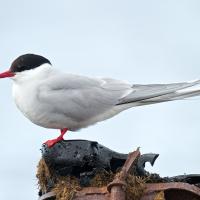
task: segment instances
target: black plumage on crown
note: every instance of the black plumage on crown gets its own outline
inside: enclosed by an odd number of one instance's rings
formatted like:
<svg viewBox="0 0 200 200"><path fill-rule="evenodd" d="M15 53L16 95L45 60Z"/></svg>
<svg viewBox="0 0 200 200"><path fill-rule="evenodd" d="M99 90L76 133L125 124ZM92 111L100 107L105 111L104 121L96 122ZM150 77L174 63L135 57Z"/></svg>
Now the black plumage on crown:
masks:
<svg viewBox="0 0 200 200"><path fill-rule="evenodd" d="M21 56L20 56L14 60L10 68L10 71L13 72L21 72L27 70L33 69L38 67L42 65L42 64L46 64L47 63L51 65L50 61L44 57L39 55L31 54L26 54Z"/></svg>

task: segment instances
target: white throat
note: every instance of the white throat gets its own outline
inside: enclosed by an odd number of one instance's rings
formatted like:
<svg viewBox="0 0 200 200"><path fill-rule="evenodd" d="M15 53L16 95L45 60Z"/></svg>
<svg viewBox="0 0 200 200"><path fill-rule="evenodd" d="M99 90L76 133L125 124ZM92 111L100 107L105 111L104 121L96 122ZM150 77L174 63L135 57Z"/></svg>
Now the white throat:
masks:
<svg viewBox="0 0 200 200"><path fill-rule="evenodd" d="M11 78L16 84L29 81L32 80L30 81L36 80L34 81L41 79L39 80L43 79L48 76L48 75L52 70L53 69L51 65L46 63L47 64L44 64L38 67L33 69L20 72L17 72L15 76Z"/></svg>

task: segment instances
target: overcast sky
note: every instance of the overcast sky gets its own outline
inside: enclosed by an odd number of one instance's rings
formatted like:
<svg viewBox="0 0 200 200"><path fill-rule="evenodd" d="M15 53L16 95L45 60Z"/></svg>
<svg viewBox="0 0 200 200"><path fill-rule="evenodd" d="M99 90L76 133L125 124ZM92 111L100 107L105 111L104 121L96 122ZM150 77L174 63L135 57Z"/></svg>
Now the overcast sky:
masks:
<svg viewBox="0 0 200 200"><path fill-rule="evenodd" d="M57 1L25 0L7 1L0 0L0 72L10 68L10 63L19 55L27 53L36 53L47 57L57 69L67 72L95 76L109 77L126 80L132 83L166 83L184 81L200 78L200 0L170 0L166 1L154 0L144 0L140 1L132 0L100 0L76 0L72 1L64 0ZM161 154L153 168L148 166L148 170L159 173L163 176L172 176L187 173L200 173L200 151L199 147L200 133L200 97L194 99L167 103L130 109L111 119L75 133L69 133L64 138L69 139L83 139L94 140L106 146L119 152L128 153L140 145L142 153L154 152ZM12 84L11 80L0 80L0 117L1 121L0 158L0 199L5 200L19 199L24 200L37 200L37 182L35 176L36 166L41 156L40 149L43 142L58 136L59 131L45 129L37 126L28 121L17 109L12 99L11 90Z"/></svg>

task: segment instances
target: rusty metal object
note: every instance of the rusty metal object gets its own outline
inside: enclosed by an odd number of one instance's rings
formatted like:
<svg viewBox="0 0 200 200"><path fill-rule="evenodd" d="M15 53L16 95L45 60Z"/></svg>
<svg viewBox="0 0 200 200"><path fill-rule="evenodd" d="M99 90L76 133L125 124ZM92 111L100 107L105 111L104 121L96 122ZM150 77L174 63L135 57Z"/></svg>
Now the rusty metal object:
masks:
<svg viewBox="0 0 200 200"><path fill-rule="evenodd" d="M183 183L176 182L172 183L152 183L147 184L147 188L145 192L146 193L148 193L160 191L164 191L173 189L182 190L187 190L189 192L196 194L200 196L200 188L197 187L193 185L187 183Z"/></svg>
<svg viewBox="0 0 200 200"><path fill-rule="evenodd" d="M107 188L105 187L100 188L94 187L86 187L88 188L84 188L80 191L76 193L73 199L74 200L95 200L93 199L102 200L109 200L110 198L110 196L108 192L107 193Z"/></svg>
<svg viewBox="0 0 200 200"><path fill-rule="evenodd" d="M127 159L125 163L120 172L116 175L114 179L107 187L107 189L110 193L110 200L125 200L125 192L124 188L126 187L126 183L125 180L127 176L130 172L133 167L134 164L136 160L140 155L139 149L137 149L137 150L129 154Z"/></svg>
<svg viewBox="0 0 200 200"><path fill-rule="evenodd" d="M161 191L164 191L166 195L169 191L173 191L174 193L178 193L178 191L180 196L182 192L183 193L188 195L186 196L196 196L196 198L200 199L200 188L197 187L193 185L186 183L175 182L173 183L157 183L147 184L147 189L146 187L145 196L140 200L147 200L148 195L154 194ZM171 199L169 196L168 199ZM150 197L149 200L151 199Z"/></svg>
<svg viewBox="0 0 200 200"><path fill-rule="evenodd" d="M163 191L165 195L165 199L168 200L177 200L178 197L182 197L180 199L184 200L188 199L193 200L200 199L200 188L193 185L186 183L175 182L171 183L156 183L146 184L146 189L144 195L141 199L142 200L154 200L156 196L158 193L159 192ZM188 196L187 197L187 198L184 197Z"/></svg>
<svg viewBox="0 0 200 200"><path fill-rule="evenodd" d="M160 192L164 192L165 196L163 200L199 200L200 198L200 188L197 187L193 185L185 183L180 183L176 182L178 183L156 183L146 184L146 189L144 194L141 200L155 200L155 198L159 193ZM98 188L94 187L90 187L84 188L80 191L77 192L73 199L74 200L118 200L125 199L125 195L124 191L123 194L117 192L121 191L118 187L116 188L112 186L111 189L111 193L108 192L107 187ZM55 197L55 193L53 192L49 192L38 199L41 200L49 200L50 198Z"/></svg>
<svg viewBox="0 0 200 200"><path fill-rule="evenodd" d="M133 167L133 166L135 163L136 159L138 159L140 155L139 147L137 150L131 153L130 152L126 161L121 170L120 174L122 175L121 179L125 179L130 172Z"/></svg>

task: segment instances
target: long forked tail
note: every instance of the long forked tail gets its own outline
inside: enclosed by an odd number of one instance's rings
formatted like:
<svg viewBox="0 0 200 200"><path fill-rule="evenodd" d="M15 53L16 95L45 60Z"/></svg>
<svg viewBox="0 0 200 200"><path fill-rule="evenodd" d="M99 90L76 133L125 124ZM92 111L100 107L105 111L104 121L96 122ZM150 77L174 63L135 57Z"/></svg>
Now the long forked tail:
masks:
<svg viewBox="0 0 200 200"><path fill-rule="evenodd" d="M139 85L134 85L132 86L133 90L131 93L119 100L118 105L126 104L130 103L136 106L148 104L159 103L169 101L178 100L196 96L200 95L200 84L200 79L195 81L181 83L163 84L159 84ZM197 89L195 86L199 86Z"/></svg>

